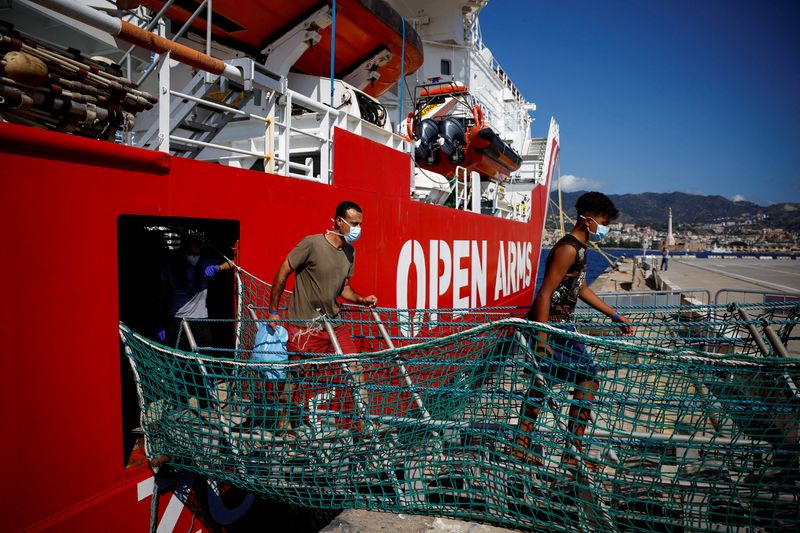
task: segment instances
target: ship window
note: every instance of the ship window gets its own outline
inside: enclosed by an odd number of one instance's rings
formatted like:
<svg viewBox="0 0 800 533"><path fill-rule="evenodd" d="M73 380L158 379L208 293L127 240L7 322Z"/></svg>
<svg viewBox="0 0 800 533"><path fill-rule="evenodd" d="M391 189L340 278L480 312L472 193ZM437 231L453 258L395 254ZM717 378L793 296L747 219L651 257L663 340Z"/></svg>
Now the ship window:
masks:
<svg viewBox="0 0 800 533"><path fill-rule="evenodd" d="M442 59L441 62L441 66L440 70L442 75L446 75L447 76L451 75L451 60L446 59Z"/></svg>
<svg viewBox="0 0 800 533"><path fill-rule="evenodd" d="M161 273L164 267L179 256L181 239L185 237L198 238L202 243L202 257L214 262L223 263L222 254L233 259L239 236L239 221L129 215L121 215L117 222L119 319L135 331L156 341L159 328L163 320L159 315L159 297L161 286ZM140 430L139 409L132 369L122 349L120 355L123 459L125 466L132 467L145 463L143 440ZM207 300L209 318L233 318L234 302L234 283L231 271L221 271L209 280ZM211 333L213 346L223 348L233 346L234 334L232 323L212 324Z"/></svg>

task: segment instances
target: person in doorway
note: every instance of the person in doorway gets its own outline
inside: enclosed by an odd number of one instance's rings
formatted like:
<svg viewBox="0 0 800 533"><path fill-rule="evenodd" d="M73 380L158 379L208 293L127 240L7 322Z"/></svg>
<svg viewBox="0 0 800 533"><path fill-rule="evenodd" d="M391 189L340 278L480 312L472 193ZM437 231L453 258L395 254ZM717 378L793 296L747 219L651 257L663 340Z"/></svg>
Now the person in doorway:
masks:
<svg viewBox="0 0 800 533"><path fill-rule="evenodd" d="M609 317L621 328L623 335L633 335L633 329L626 318L604 302L585 284L587 241L600 242L608 232L608 224L618 216L618 210L607 196L598 192L588 192L579 197L576 204L578 219L571 232L559 240L552 248L546 261L544 278L526 318L541 323L548 323L566 331L575 331L575 327L569 323L574 320L574 310L579 298L601 313ZM592 401L599 386L596 366L586 351L584 344L568 338L554 335L549 340L546 332L539 332L531 342L536 352L542 377L551 385L556 382L575 383L573 397L575 402L570 406L568 423L572 444L564 455L565 466L574 467L578 464L574 452L582 452L582 438L591 413L586 404ZM544 398L543 383L534 383L528 390L512 454L519 460L541 465L543 459L530 451L530 441Z"/></svg>
<svg viewBox="0 0 800 533"><path fill-rule="evenodd" d="M159 301L159 328L157 338L171 347L178 347L184 350L191 350L185 335L179 335L183 319L201 319L208 318L208 311L206 303L209 279L222 270L232 269L232 264L227 261L221 263L208 258L202 259L202 241L191 235L182 239L178 257L163 268L161 272L161 285ZM191 322L191 330L198 346L211 346L212 342L211 332L207 321ZM179 336L181 339L180 346L176 346Z"/></svg>
<svg viewBox="0 0 800 533"><path fill-rule="evenodd" d="M669 249L666 245L662 247L662 258L660 268L660 270L665 271L669 270L668 269L668 264L670 255L669 253Z"/></svg>
<svg viewBox="0 0 800 533"><path fill-rule="evenodd" d="M159 322L158 339L171 347L176 347L185 351L193 350L186 334L181 334L182 323L185 319L188 323L197 347L210 347L214 343L209 323L201 319L208 318L207 297L209 279L222 270L229 270L233 265L227 261L220 264L210 259L202 259L203 242L191 234L182 238L178 256L161 270L161 285L159 299ZM204 409L208 404L209 396L199 368L191 362L187 362L183 370L188 402L192 406L191 398L195 398L200 409Z"/></svg>
<svg viewBox="0 0 800 533"><path fill-rule="evenodd" d="M295 273L295 287L288 309L286 328L290 336L286 347L289 354L334 353L334 346L332 340L321 324L321 319L336 319L339 315L339 298L357 304L369 307L376 307L378 300L375 295L361 296L349 284L354 271L355 251L353 244L360 238L363 219L362 209L353 201L344 201L337 205L331 227L323 233L306 236L292 249L279 268L273 280L268 313L268 320L280 321L279 303L288 278L291 274ZM349 325L341 323L332 329L344 354L356 353ZM287 423L281 419L278 427L287 427Z"/></svg>

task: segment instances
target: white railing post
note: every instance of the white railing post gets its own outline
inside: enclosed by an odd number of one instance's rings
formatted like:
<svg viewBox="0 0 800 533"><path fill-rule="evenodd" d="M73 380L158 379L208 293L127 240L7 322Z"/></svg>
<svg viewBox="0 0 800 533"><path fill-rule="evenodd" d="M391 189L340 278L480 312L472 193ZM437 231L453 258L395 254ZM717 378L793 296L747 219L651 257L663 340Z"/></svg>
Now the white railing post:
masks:
<svg viewBox="0 0 800 533"><path fill-rule="evenodd" d="M285 101L284 108L284 128L281 140L278 157L284 158L283 165L281 168L280 174L287 176L289 172L289 159L290 161L289 151L291 130L292 116L292 92L288 92L284 95Z"/></svg>
<svg viewBox="0 0 800 533"><path fill-rule="evenodd" d="M320 149L320 158L319 181L322 183L330 183L329 175L331 148L331 138L332 126L331 115L329 111L324 111L319 128L319 134L322 139Z"/></svg>
<svg viewBox="0 0 800 533"><path fill-rule="evenodd" d="M467 209L466 203L467 201L467 191L468 175L465 167L457 166L456 168L454 181L455 185L454 191L455 195L455 203L454 205L455 209L462 209L462 194L463 196L463 209ZM461 181L463 175L463 184Z"/></svg>
<svg viewBox="0 0 800 533"><path fill-rule="evenodd" d="M267 173L274 173L275 164L274 161L274 127L275 123L274 116L269 116L265 121L264 157L264 171Z"/></svg>
<svg viewBox="0 0 800 533"><path fill-rule="evenodd" d="M162 152L169 153L170 149L170 60L171 55L168 50L164 55L163 60L159 68L159 98L158 121L159 125L158 144L158 150Z"/></svg>
<svg viewBox="0 0 800 533"><path fill-rule="evenodd" d="M481 202L480 188L481 190L480 181L480 175L477 171L472 171L470 175L471 181L471 193L472 195L471 210L476 213L481 213L480 201Z"/></svg>
<svg viewBox="0 0 800 533"><path fill-rule="evenodd" d="M207 56L211 56L212 22L213 9L212 6L212 0L207 0L206 7L206 34L205 53ZM207 72L205 78L206 83L213 83L213 75L209 72Z"/></svg>
<svg viewBox="0 0 800 533"><path fill-rule="evenodd" d="M328 114L331 118L329 121L329 126L326 133L327 142L325 147L327 156L327 170L325 173L323 183L332 184L333 178L332 180L334 157L334 148L333 143L334 127L340 122L346 122L346 117L344 113L338 113L332 114L333 110L329 110Z"/></svg>
<svg viewBox="0 0 800 533"><path fill-rule="evenodd" d="M463 197L461 204L461 209L466 210L468 209L467 202L468 198L468 194L469 177L467 171L465 167L460 167L461 171L460 174L463 181L461 185L461 193Z"/></svg>
<svg viewBox="0 0 800 533"><path fill-rule="evenodd" d="M276 164L275 159L280 148L276 149L276 144L275 129L277 120L276 115L276 111L278 104L279 94L274 92L267 97L265 104L266 128L267 128L265 142L265 172L271 173L275 173ZM276 141L280 142L280 135Z"/></svg>
<svg viewBox="0 0 800 533"><path fill-rule="evenodd" d="M460 197L459 190L459 166L456 169L456 174L453 181L454 181L454 208L457 209L459 208Z"/></svg>

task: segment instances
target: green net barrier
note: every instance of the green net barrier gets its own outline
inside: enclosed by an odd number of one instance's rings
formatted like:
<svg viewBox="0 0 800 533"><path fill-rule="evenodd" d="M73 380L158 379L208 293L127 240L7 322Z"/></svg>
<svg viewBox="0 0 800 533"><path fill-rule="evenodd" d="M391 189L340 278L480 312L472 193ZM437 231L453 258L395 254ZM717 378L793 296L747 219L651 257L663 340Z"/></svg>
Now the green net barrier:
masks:
<svg viewBox="0 0 800 533"><path fill-rule="evenodd" d="M800 360L775 355L793 344L799 303L745 305L748 321L732 306L625 308L636 328L636 337L621 339L615 326L595 313L578 314L575 333L510 317L511 309L379 310L378 317L361 308L344 308L339 324L348 325L359 351L358 355L303 354L269 367L284 372L280 378L264 372L264 364L250 362L259 317L264 317L264 294L246 299L241 292L232 348L194 347L194 354L162 346L121 326L120 330L137 382L148 457L168 456L170 466L289 503L316 508L358 508L453 517L523 529L562 531L797 531L800 527ZM531 340L546 334L546 351Z"/></svg>
<svg viewBox="0 0 800 533"><path fill-rule="evenodd" d="M668 348L693 347L707 352L774 356L789 355L800 356L800 331L793 331L800 315L800 302L783 302L713 305L681 305L654 307L618 307L619 312L625 315L636 328L635 341ZM611 319L592 311L584 310L576 314L574 324L582 333L614 339L624 339ZM770 339L770 329L788 353L779 353Z"/></svg>
<svg viewBox="0 0 800 533"><path fill-rule="evenodd" d="M618 310L636 326L636 342L672 348L691 347L715 353L735 353L755 355L764 355L755 338L759 336L772 355L776 355L762 327L763 321L767 321L791 354L800 356L800 332L791 331L800 315L800 302L781 300L771 302L705 305L690 302L680 305L644 306L617 306ZM457 328L511 316L524 316L528 307L494 307L477 310L453 309L412 309L399 311L388 309L381 312L388 324L398 324L401 334L392 338L397 346L428 339L441 337L455 330L448 330L448 323ZM271 290L270 285L244 269L237 267L237 316L255 320L266 317ZM623 339L609 318L599 314L593 310L579 307L574 324L580 332L612 339ZM365 342L361 351L375 351L386 347L379 340L376 325L369 313L360 308L344 305L342 309L342 317L353 323L360 320L361 337ZM255 323L238 322L236 341L255 336ZM285 290L280 300L279 309L286 311L292 293ZM748 314L747 321L742 318L740 308Z"/></svg>

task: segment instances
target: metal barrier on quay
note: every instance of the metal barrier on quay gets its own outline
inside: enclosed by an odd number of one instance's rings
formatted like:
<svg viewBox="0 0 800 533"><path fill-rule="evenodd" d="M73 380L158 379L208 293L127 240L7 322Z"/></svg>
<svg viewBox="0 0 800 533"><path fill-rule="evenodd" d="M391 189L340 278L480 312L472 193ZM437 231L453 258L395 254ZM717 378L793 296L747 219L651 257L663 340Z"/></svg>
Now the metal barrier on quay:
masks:
<svg viewBox="0 0 800 533"><path fill-rule="evenodd" d="M685 304L706 305L711 303L711 295L708 289L695 289L653 290L631 291L617 291L596 293L604 302L613 307L625 307L629 306L640 307L659 307ZM577 309L588 309L589 305L579 301Z"/></svg>
<svg viewBox="0 0 800 533"><path fill-rule="evenodd" d="M713 303L716 305L722 305L730 303L747 303L778 302L795 301L800 300L800 293L793 293L773 291L745 290L724 288L717 291L714 295Z"/></svg>

